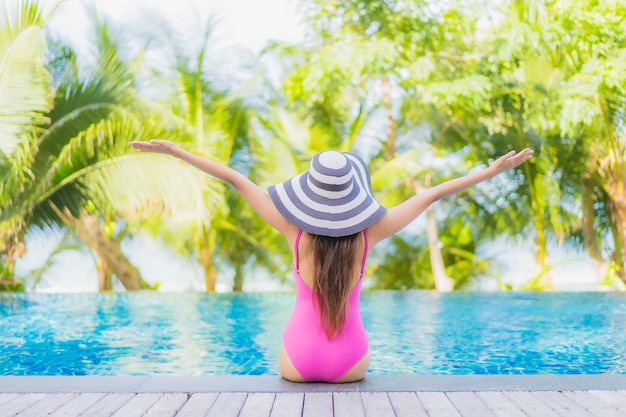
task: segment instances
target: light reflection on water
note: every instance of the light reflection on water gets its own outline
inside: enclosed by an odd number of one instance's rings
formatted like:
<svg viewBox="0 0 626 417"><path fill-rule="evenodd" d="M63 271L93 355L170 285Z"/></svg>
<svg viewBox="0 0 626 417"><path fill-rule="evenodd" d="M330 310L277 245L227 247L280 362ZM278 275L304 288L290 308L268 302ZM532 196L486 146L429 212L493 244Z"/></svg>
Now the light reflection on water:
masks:
<svg viewBox="0 0 626 417"><path fill-rule="evenodd" d="M80 294L56 295L44 294L0 295L0 375L144 375L277 374L276 360L282 332L293 307L293 294L170 294L142 292L130 294ZM626 293L463 293L441 294L423 291L362 293L362 316L369 335L372 357L371 374L519 374L626 373Z"/></svg>

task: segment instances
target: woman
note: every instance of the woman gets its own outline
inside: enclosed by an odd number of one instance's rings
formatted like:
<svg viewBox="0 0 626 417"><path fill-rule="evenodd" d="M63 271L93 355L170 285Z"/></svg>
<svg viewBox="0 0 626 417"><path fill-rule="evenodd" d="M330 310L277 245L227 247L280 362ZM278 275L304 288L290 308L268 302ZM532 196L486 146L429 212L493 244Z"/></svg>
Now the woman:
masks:
<svg viewBox="0 0 626 417"><path fill-rule="evenodd" d="M183 150L171 142L163 140L151 140L147 142L130 142L131 146L141 152L155 152L174 156L230 184L260 216L285 237L292 249L296 296L294 310L284 332L279 357L279 372L284 379L299 382L323 381L328 382L352 382L364 379L370 364L368 341L361 319L359 307L360 292L367 256L377 243L403 229L434 202L491 178L528 160L532 155L532 150L512 151L499 158L486 169L429 188L388 210L381 206L374 198L369 173L363 160L353 153L330 151L321 152L313 157L309 170L280 184L269 187L268 194L242 174L226 166Z"/></svg>

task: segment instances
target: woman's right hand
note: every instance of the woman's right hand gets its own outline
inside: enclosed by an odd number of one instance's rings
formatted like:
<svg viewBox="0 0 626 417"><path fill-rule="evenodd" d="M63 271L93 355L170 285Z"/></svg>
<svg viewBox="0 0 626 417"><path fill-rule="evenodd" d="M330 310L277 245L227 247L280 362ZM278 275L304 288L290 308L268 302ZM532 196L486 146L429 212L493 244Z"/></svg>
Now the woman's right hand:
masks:
<svg viewBox="0 0 626 417"><path fill-rule="evenodd" d="M519 152L511 151L495 160L489 167L488 169L495 175L518 166L530 159L533 155L533 150L529 148L525 148Z"/></svg>
<svg viewBox="0 0 626 417"><path fill-rule="evenodd" d="M178 149L178 146L174 143L168 140L162 140L152 139L148 141L133 141L129 142L129 145L140 152L149 152L166 154L171 155Z"/></svg>

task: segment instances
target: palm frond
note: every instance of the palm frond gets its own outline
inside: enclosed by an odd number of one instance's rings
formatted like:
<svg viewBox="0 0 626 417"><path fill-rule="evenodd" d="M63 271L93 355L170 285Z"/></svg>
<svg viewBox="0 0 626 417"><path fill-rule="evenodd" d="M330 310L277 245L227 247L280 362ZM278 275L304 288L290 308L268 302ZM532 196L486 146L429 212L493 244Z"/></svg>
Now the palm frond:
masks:
<svg viewBox="0 0 626 417"><path fill-rule="evenodd" d="M138 155L128 145L128 141L145 139L152 132L133 113L117 110L104 119L91 125L69 141L57 156L49 174L50 182L31 194L30 198L24 200L26 205L30 205L37 219L56 219L55 215L51 213L48 201L52 202L58 207L65 207L75 213L87 204L94 206L107 218L122 214L125 218L167 215L180 222L192 219L209 219L216 210L216 206L222 202L224 190L220 182L208 182L208 177L199 171L172 158L156 157L152 155Z"/></svg>
<svg viewBox="0 0 626 417"><path fill-rule="evenodd" d="M122 108L117 108L106 117L91 124L69 140L57 154L55 164L57 182L63 181L69 176L95 163L117 156L129 153L128 140L143 140L146 136L141 122L135 114Z"/></svg>
<svg viewBox="0 0 626 417"><path fill-rule="evenodd" d="M121 59L118 45L106 22L97 21L95 30L98 46L97 65L93 68L86 68L87 73L79 73L74 60L75 53L70 50L61 52L70 59L63 58L60 63L68 67L64 70L59 67L55 70L63 75L58 84L53 108L50 113L50 126L47 132L40 137L38 145L39 149L33 170L36 175L43 175L50 169L50 165L65 146L82 131L106 118L113 112L125 112L124 107L136 102L133 86L136 72L135 68Z"/></svg>
<svg viewBox="0 0 626 417"><path fill-rule="evenodd" d="M11 44L11 40L16 38L22 32L28 28L34 26L43 27L44 23L44 15L42 9L36 0L29 0L15 1L5 0L2 5L0 12L0 50L6 48L7 43Z"/></svg>
<svg viewBox="0 0 626 417"><path fill-rule="evenodd" d="M15 203L16 198L26 185L34 180L34 176L30 167L34 158L34 152L37 150L31 145L35 140L31 131L25 135L25 140L14 149L10 159L0 152L0 217L2 217L3 210L7 210L11 204Z"/></svg>
<svg viewBox="0 0 626 417"><path fill-rule="evenodd" d="M118 213L127 219L138 219L155 216L164 216L177 223L183 223L201 219L206 221L211 219L211 214L215 213L217 205L222 202L224 190L223 185L216 181L207 181L207 176L200 171L176 159L157 155L125 155L93 166L77 179L79 186L95 205L109 213Z"/></svg>
<svg viewBox="0 0 626 417"><path fill-rule="evenodd" d="M47 131L38 138L38 151L33 164L33 172L38 176L44 176L68 142L87 129L102 120L104 120L114 112L125 112L125 109L115 104L103 103L97 103L93 103L73 110L62 117L49 127Z"/></svg>
<svg viewBox="0 0 626 417"><path fill-rule="evenodd" d="M128 104L133 98L133 92L132 85L134 81L134 75L128 65L120 60L117 51L111 49L100 53L97 66L88 73L83 75L75 74L70 74L69 78L58 86L54 108L50 115L52 123L77 109L87 106L100 103L119 104Z"/></svg>
<svg viewBox="0 0 626 417"><path fill-rule="evenodd" d="M49 74L42 62L47 49L44 33L40 27L32 26L19 33L13 41L5 48L0 50L0 151L9 158L19 144L28 138L25 132L31 131L33 127L42 125L46 120L44 116L51 108L51 88L49 82Z"/></svg>
<svg viewBox="0 0 626 417"><path fill-rule="evenodd" d="M10 235L22 229L25 224L24 219L15 216L19 211L21 191L29 186L35 179L30 167L36 150L35 139L46 119L44 115L49 111L52 103L51 96L52 90L49 84L49 75L43 62L47 49L45 38L42 30L38 25L42 24L42 13L35 2L26 1L22 3L4 3L4 9L0 17L0 198L0 217L2 221L1 229Z"/></svg>

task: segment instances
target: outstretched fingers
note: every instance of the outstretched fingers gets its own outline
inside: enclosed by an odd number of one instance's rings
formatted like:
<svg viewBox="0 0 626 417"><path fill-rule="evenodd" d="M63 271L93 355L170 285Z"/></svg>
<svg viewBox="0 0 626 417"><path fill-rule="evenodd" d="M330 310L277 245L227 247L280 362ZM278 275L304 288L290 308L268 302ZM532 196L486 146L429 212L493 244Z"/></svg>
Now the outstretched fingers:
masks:
<svg viewBox="0 0 626 417"><path fill-rule="evenodd" d="M533 155L533 150L529 148L526 148L524 149L518 153L512 156L512 161L514 164L513 168L525 162L530 159Z"/></svg>
<svg viewBox="0 0 626 417"><path fill-rule="evenodd" d="M165 140L160 140L152 139L148 141L133 141L129 142L129 145L140 152L169 153L176 145L169 141Z"/></svg>
<svg viewBox="0 0 626 417"><path fill-rule="evenodd" d="M505 170L514 168L520 165L525 162L531 158L533 154L533 150L529 148L526 148L519 152L512 151L508 153L504 156L503 161L502 168Z"/></svg>
<svg viewBox="0 0 626 417"><path fill-rule="evenodd" d="M130 146L134 149L138 150L140 152L146 151L148 148L148 146L146 146L147 142L135 141L131 141L133 142L129 142L129 146Z"/></svg>
<svg viewBox="0 0 626 417"><path fill-rule="evenodd" d="M514 168L525 162L531 158L533 154L533 150L529 148L526 148L519 152L513 150L497 159L492 165L496 172L502 172L502 171Z"/></svg>

